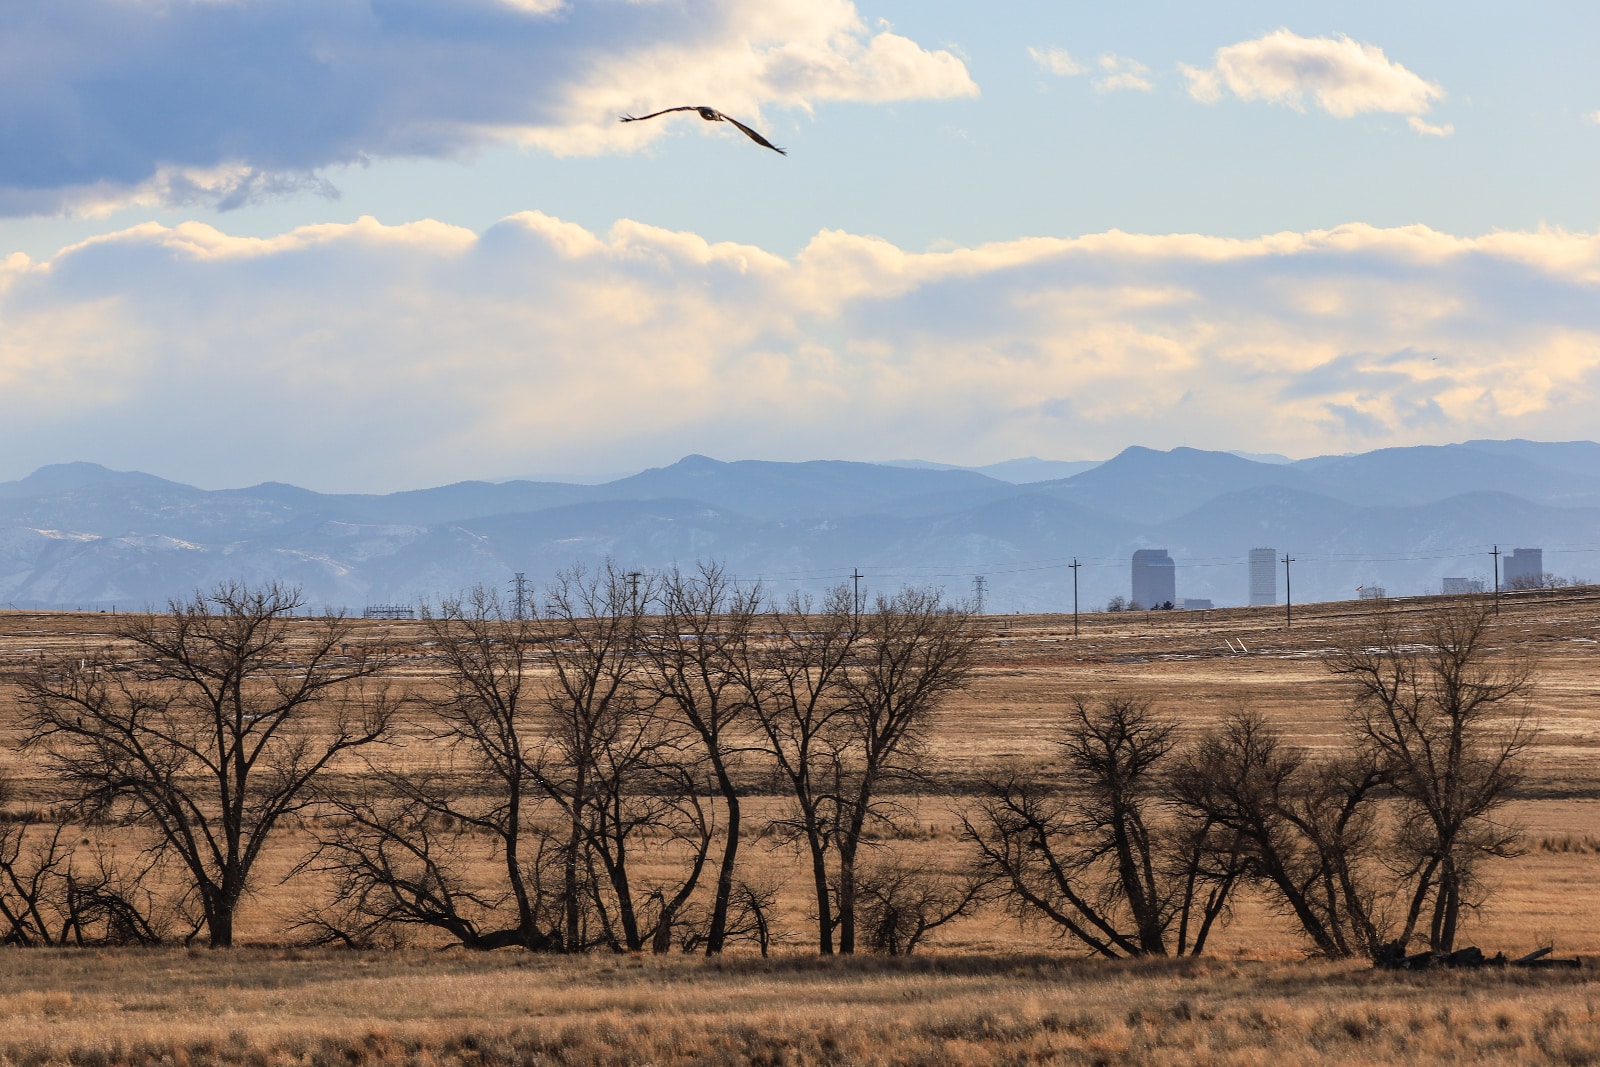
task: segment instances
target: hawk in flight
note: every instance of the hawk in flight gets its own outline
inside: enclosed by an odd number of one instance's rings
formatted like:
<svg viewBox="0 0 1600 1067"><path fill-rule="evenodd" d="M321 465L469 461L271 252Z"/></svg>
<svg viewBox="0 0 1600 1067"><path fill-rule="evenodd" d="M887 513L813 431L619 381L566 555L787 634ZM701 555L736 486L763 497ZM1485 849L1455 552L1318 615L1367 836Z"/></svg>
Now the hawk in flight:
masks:
<svg viewBox="0 0 1600 1067"><path fill-rule="evenodd" d="M644 121L658 116L675 112L693 111L698 113L702 119L713 122L726 121L731 123L756 143L786 156L786 150L773 144L757 131L733 118L707 106L680 106L666 109L642 116L623 116L620 121L625 122Z"/></svg>

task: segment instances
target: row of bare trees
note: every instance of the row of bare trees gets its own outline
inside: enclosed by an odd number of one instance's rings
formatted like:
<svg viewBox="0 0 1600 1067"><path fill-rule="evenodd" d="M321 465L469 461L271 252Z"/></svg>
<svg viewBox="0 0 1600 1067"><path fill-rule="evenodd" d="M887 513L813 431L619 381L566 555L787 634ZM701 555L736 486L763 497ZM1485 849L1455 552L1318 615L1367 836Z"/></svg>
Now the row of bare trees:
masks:
<svg viewBox="0 0 1600 1067"><path fill-rule="evenodd" d="M1241 708L1185 746L1178 743L1178 724L1139 699L1077 702L1060 732L1057 757L1048 768L1018 768L992 779L963 824L983 872L1000 885L1008 905L1023 916L1043 919L1086 948L1103 956L1199 954L1240 885L1250 885L1295 923L1315 952L1328 956L1375 958L1423 939L1434 952L1453 949L1462 914L1485 899L1484 861L1516 854L1520 833L1500 816L1520 779L1522 759L1535 734L1527 703L1533 675L1531 662L1490 648L1493 607L1480 599L1441 607L1410 628L1397 613L1376 614L1370 626L1328 657L1329 668L1350 685L1351 706L1335 742L1322 752L1291 745L1261 713Z"/></svg>
<svg viewBox="0 0 1600 1067"><path fill-rule="evenodd" d="M916 773L918 753L938 703L967 679L976 638L970 619L929 592L906 590L861 612L842 589L817 606L797 597L776 607L709 567L655 579L608 570L559 578L535 617L509 620L495 598L484 593L446 604L425 623L445 672L440 694L425 698L432 715L425 751L444 753L439 763L371 759L363 792L325 792L338 831L324 838L308 865L337 878L341 909L314 919L332 939L360 941L404 925L432 927L475 947L668 949L677 939L718 954L733 936L767 942L774 889L739 876L746 796L758 783L782 799L762 826L778 843L800 843L809 862L819 952L855 951L862 908L858 877L864 841L894 818L884 788ZM708 876L711 902L704 917L688 913Z"/></svg>
<svg viewBox="0 0 1600 1067"><path fill-rule="evenodd" d="M689 943L718 954L732 938L770 944L775 886L740 875L747 793L777 794L759 829L777 843L802 843L811 871L819 952L855 952L864 918L875 936L886 929L880 913L907 896L862 879L864 849L895 817L888 787L916 774L920 749L940 700L966 683L977 635L968 616L930 591L906 590L863 607L841 589L817 605L797 596L778 606L710 566L651 578L608 568L560 576L532 617L517 618L483 590L426 613L423 624L435 671L403 691L392 684L394 657L359 640L346 619L296 620L293 590L230 585L123 625L117 645L38 664L18 677L27 747L43 756L71 798L58 818L118 826L143 836L142 860L165 863L179 891L160 899L173 927L230 946L236 913L266 842L295 816L316 829L315 847L299 867L332 880L333 897L302 920L319 939L368 944L424 927L475 948L647 950ZM13 886L28 884L28 899L58 898L47 872L84 866L77 852L18 823L0 856ZM59 922L11 918L11 941L60 940ZM909 935L897 919L882 936L911 944L944 916L919 915ZM709 908L696 903L710 880Z"/></svg>
<svg viewBox="0 0 1600 1067"><path fill-rule="evenodd" d="M424 614L428 669L400 684L399 661L343 618L296 619L297 593L227 584L155 616L128 617L114 646L38 663L18 676L26 744L56 775L63 803L0 825L0 940L29 945L204 938L215 948L233 944L235 917L268 842L290 825L312 834L296 873L314 872L327 891L298 922L311 940L356 945L398 942L420 931L476 949L667 951L674 946L717 954L734 942L773 943L779 882L751 874L740 845L787 848L800 860L818 952L911 951L936 927L995 902L1101 956L1198 955L1246 886L1283 911L1320 954L1378 956L1388 944L1452 947L1462 914L1484 898L1483 861L1515 853L1517 833L1498 820L1533 732L1526 710L1532 667L1491 650L1488 605L1464 600L1406 631L1390 613L1328 659L1352 693L1338 743L1321 752L1292 746L1262 715L1245 707L1197 736L1141 698L1078 699L1058 726L1052 758L990 774L957 813L970 859L934 872L885 849L927 767L926 740L941 702L969 682L979 635L971 618L928 591L906 590L863 607L848 590L775 604L711 566L656 576L580 570L561 576L527 618L480 590ZM78 841L65 825L120 828Z"/></svg>

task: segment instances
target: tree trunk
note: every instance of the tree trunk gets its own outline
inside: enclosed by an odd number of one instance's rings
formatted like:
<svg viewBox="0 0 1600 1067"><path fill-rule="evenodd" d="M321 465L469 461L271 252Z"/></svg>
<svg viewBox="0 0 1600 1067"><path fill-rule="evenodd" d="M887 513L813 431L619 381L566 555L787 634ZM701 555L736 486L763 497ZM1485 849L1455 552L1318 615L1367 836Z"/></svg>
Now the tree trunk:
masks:
<svg viewBox="0 0 1600 1067"><path fill-rule="evenodd" d="M716 884L706 950L708 956L721 954L725 942L727 917L731 901L739 842L741 815L740 802L735 789L719 760L716 766L719 787L727 806L727 818L726 837Z"/></svg>
<svg viewBox="0 0 1600 1067"><path fill-rule="evenodd" d="M807 828L807 835L811 858L818 919L818 950L820 955L830 956L834 953L833 932L834 925L828 881L824 843L819 838L813 829Z"/></svg>

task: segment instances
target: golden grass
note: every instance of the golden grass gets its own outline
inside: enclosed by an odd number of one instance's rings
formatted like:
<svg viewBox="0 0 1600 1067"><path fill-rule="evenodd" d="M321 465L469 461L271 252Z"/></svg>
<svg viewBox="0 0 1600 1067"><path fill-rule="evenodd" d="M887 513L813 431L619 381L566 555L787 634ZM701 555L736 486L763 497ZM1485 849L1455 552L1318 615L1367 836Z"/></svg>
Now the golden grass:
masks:
<svg viewBox="0 0 1600 1067"><path fill-rule="evenodd" d="M549 959L516 954L300 952L256 948L233 951L16 952L0 954L0 1064L515 1064L945 1064L1028 1063L1136 1064L1590 1063L1600 1062L1600 985L1594 971L1391 974L1348 965L1204 961L1124 964L1090 963L1039 953L889 960L606 958Z"/></svg>

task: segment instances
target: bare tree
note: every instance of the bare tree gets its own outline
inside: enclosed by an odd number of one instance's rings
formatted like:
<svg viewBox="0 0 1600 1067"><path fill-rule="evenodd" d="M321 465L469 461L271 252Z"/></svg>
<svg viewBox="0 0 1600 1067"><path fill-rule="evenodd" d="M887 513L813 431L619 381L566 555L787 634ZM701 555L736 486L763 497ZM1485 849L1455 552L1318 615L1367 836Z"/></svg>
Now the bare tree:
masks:
<svg viewBox="0 0 1600 1067"><path fill-rule="evenodd" d="M819 611L798 594L765 617L766 642L747 644L739 663L743 684L792 808L772 824L782 842L803 842L810 862L819 953L855 952L857 905L856 867L870 829L892 826L899 809L883 795L890 783L917 777L924 736L941 701L966 683L977 638L968 614L944 607L937 592L913 590L877 599L873 611L863 615L849 587L832 589Z"/></svg>
<svg viewBox="0 0 1600 1067"><path fill-rule="evenodd" d="M718 565L700 564L695 572L687 575L675 568L664 576L657 594L659 609L651 634L642 646L650 668L643 680L664 707L695 739L725 813L722 851L704 945L708 956L720 953L725 946L729 913L733 900L743 810L736 773L750 747L750 677L740 666L749 660L753 627L761 612L761 588L739 589Z"/></svg>
<svg viewBox="0 0 1600 1067"><path fill-rule="evenodd" d="M1363 954L1374 959L1389 933L1386 904L1397 886L1385 863L1389 850L1376 821L1376 803L1382 776L1366 754L1359 751L1318 763L1301 750L1285 744L1279 732L1258 713L1240 710L1206 733L1189 752L1183 753L1169 779L1168 791L1193 825L1203 827L1211 843L1204 849L1259 885L1293 918L1320 954L1337 958Z"/></svg>
<svg viewBox="0 0 1600 1067"><path fill-rule="evenodd" d="M41 662L20 677L28 746L46 753L52 767L77 789L82 807L156 829L156 850L176 856L213 948L233 945L235 915L261 851L282 819L309 804L309 784L339 755L381 739L386 733L395 703L382 691L369 692L364 685L388 662L382 651L355 640L344 618L293 619L301 600L297 591L275 584L259 589L227 582L186 602L173 601L167 615L129 616L117 633L132 655L94 649L62 660Z"/></svg>
<svg viewBox="0 0 1600 1067"><path fill-rule="evenodd" d="M505 879L485 882L473 877L486 846L504 860L504 841L512 822L507 816L503 793L483 805L456 775L375 771L363 789L339 794L333 803L333 816L322 823L318 848L306 865L333 878L328 901L311 909L296 923L312 943L365 947L403 942L411 929L423 928L444 933L469 950L488 950L516 946L542 952L561 948L560 903L556 893L559 846L536 828L525 828L520 835L515 891Z"/></svg>
<svg viewBox="0 0 1600 1067"><path fill-rule="evenodd" d="M1415 629L1408 631L1401 613L1383 612L1330 660L1330 670L1349 681L1354 693L1349 725L1398 801L1402 848L1413 857L1409 872L1414 882L1399 939L1408 942L1427 913L1428 940L1433 951L1448 952L1453 948L1462 908L1473 906L1481 889L1477 868L1484 859L1515 855L1521 832L1494 819L1520 780L1522 758L1537 733L1527 701L1534 681L1534 664L1524 657L1502 653L1493 646L1494 605L1486 597L1443 604L1424 615Z"/></svg>
<svg viewBox="0 0 1600 1067"><path fill-rule="evenodd" d="M1018 914L1042 916L1094 952L1108 957L1202 953L1210 928L1226 908L1232 887L1241 872L1240 861L1209 819L1185 820L1168 809L1166 775L1175 746L1175 723L1155 713L1147 701L1112 696L1098 705L1076 698L1057 742L1063 764L1057 782L1049 783L1036 773L1014 770L988 782L986 796L963 818L964 835L977 849L979 871L998 882ZM1179 925L1176 943L1168 941L1173 923Z"/></svg>
<svg viewBox="0 0 1600 1067"><path fill-rule="evenodd" d="M764 618L765 642L745 644L737 666L780 782L794 804L787 814L773 821L773 828L782 843L805 842L817 922L818 953L832 955L836 928L832 879L828 860L839 815L838 771L845 759L845 730L840 724L850 701L842 679L856 649L855 601L850 589L841 585L831 590L819 611L799 593L791 596L784 607L773 607Z"/></svg>
<svg viewBox="0 0 1600 1067"><path fill-rule="evenodd" d="M836 746L834 771L838 800L834 833L838 853L837 892L840 952L849 954L856 948L857 891L855 873L865 834L874 823L892 826L899 809L883 796L886 785L921 777L924 744L934 713L948 695L966 687L979 635L968 612L945 606L937 590L904 589L893 597L878 596L872 612L860 617L853 663L841 678L847 694L841 746Z"/></svg>
<svg viewBox="0 0 1600 1067"><path fill-rule="evenodd" d="M540 786L563 812L568 832L566 867L568 944L578 939L579 882L586 884L607 944L634 952L650 944L659 952L670 946L672 921L698 885L714 834L697 760L690 757L690 730L662 712L662 698L647 684L645 607L655 598L654 581L642 575L624 574L609 564L591 575L576 570L560 576L548 592L540 622L550 649L552 673L545 699L545 755L533 770ZM637 885L635 854L686 846L689 850L687 869L663 881ZM647 919L644 905L654 905Z"/></svg>
<svg viewBox="0 0 1600 1067"><path fill-rule="evenodd" d="M734 885L724 930L724 944L747 943L756 945L764 959L774 945L785 938L777 923L780 880L772 877L753 879L739 878ZM686 914L680 926L679 942L685 952L695 952L705 944L709 929L709 914L695 909Z"/></svg>
<svg viewBox="0 0 1600 1067"><path fill-rule="evenodd" d="M991 883L987 877L977 873L954 874L931 867L890 859L885 862L870 862L856 871L859 923L863 942L872 950L892 955L910 955L935 930L970 913L985 900Z"/></svg>
<svg viewBox="0 0 1600 1067"><path fill-rule="evenodd" d="M542 639L533 622L509 616L496 596L480 588L423 614L434 655L443 668L440 696L424 701L431 714L420 727L422 739L440 746L449 763L428 771L395 771L368 764L369 787L359 791L329 791L327 799L338 817L327 822L317 853L308 865L335 876L334 901L303 921L317 939L364 944L408 926L442 930L468 948L490 949L513 945L541 951L562 945L556 912L566 910L549 883L555 847L536 814L543 795L532 767L543 755L533 716L543 695L534 684L530 666ZM500 875L491 886L467 877L478 846L487 844Z"/></svg>
<svg viewBox="0 0 1600 1067"><path fill-rule="evenodd" d="M367 791L328 798L340 816L325 833L314 864L337 879L334 901L304 923L317 939L364 944L407 927L433 927L471 948L520 947L578 952L602 943L618 950L670 949L674 920L697 887L715 832L701 760L689 729L661 712L661 700L646 683L649 640L643 613L652 588L610 565L597 572L572 571L557 577L537 618L512 618L494 594L479 590L424 617L444 672L441 696L424 702L431 713L419 728L426 741L441 745L449 761L424 773L372 767ZM485 879L480 862L487 847L497 876Z"/></svg>

